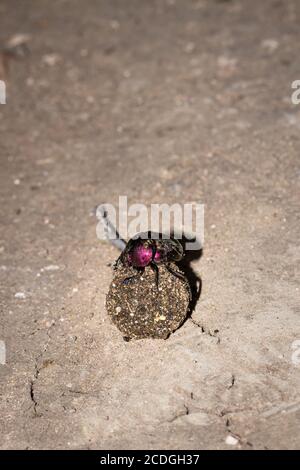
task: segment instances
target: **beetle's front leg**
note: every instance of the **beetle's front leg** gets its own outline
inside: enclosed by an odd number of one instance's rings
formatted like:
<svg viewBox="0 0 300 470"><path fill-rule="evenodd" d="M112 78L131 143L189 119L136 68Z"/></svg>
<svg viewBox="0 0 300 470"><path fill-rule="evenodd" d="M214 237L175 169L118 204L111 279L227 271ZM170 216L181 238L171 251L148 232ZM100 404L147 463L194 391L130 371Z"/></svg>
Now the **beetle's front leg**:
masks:
<svg viewBox="0 0 300 470"><path fill-rule="evenodd" d="M122 282L123 285L127 285L133 282L139 278L144 272L144 268L138 268L137 270L137 274L135 274L131 276L125 278Z"/></svg>
<svg viewBox="0 0 300 470"><path fill-rule="evenodd" d="M121 254L114 263L113 265L113 269L116 270L117 270L117 267L118 269L120 262L121 264Z"/></svg>
<svg viewBox="0 0 300 470"><path fill-rule="evenodd" d="M155 279L157 290L159 286L159 269L156 263L155 262L151 262L150 265L152 269L155 273Z"/></svg>

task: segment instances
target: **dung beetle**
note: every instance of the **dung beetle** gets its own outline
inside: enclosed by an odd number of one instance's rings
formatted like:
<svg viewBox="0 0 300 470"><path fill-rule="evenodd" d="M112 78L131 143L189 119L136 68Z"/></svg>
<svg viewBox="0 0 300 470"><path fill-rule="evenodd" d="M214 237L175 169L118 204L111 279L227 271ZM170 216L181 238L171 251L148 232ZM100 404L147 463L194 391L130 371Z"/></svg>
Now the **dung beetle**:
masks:
<svg viewBox="0 0 300 470"><path fill-rule="evenodd" d="M134 280L139 274L143 272L146 266L150 266L155 271L156 277L156 282L157 288L159 283L159 265L164 265L170 273L186 282L184 275L180 272L173 270L169 263L180 261L184 256L184 251L182 245L177 239L171 238L164 238L164 235L155 233L150 231L138 234L129 240L115 264L115 269L121 264L125 267L134 267L137 271L137 275L128 277L122 281L126 284Z"/></svg>
<svg viewBox="0 0 300 470"><path fill-rule="evenodd" d="M94 209L94 212L104 228L105 237L117 248L122 251L119 257L115 263L113 268L117 269L120 264L126 267L133 267L137 272L137 274L124 279L123 283L127 284L134 280L140 274L144 272L145 267L149 266L155 271L156 277L156 283L157 289L159 284L159 266L163 264L169 272L183 281L188 286L190 298L192 297L190 286L185 276L179 271L172 269L170 263L175 263L180 261L184 256L184 249L180 242L176 239L163 234L150 231L137 234L127 242L120 237L116 229L109 219L105 206L101 204Z"/></svg>

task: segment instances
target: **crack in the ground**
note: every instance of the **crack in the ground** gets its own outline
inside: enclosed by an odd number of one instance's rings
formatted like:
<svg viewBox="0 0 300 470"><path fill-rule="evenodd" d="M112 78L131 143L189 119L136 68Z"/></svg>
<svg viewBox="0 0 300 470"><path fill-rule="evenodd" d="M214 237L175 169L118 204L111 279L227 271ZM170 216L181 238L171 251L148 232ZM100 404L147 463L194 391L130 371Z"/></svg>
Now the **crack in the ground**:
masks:
<svg viewBox="0 0 300 470"><path fill-rule="evenodd" d="M41 364L40 366L39 364L43 356L46 352L48 348L49 344L51 340L50 330L52 329L55 324L54 322L47 330L46 333L48 337L48 340L44 347L44 349L38 355L35 360L33 377L30 381L29 388L30 399L32 403L35 418L36 417L40 417L43 415L42 414L38 412L38 409L39 403L37 399L35 391L36 383L39 377L41 370L45 367Z"/></svg>
<svg viewBox="0 0 300 470"><path fill-rule="evenodd" d="M184 405L184 410L183 410L179 412L174 416L170 419L166 421L169 423L172 423L176 421L178 419L183 416L189 415L190 413L189 407L185 404Z"/></svg>
<svg viewBox="0 0 300 470"><path fill-rule="evenodd" d="M253 409L248 407L244 407L246 408L240 408L233 410L229 409L225 409L221 411L219 415L220 417L224 417L231 414L235 414L249 411L253 411Z"/></svg>
<svg viewBox="0 0 300 470"><path fill-rule="evenodd" d="M217 344L220 344L221 340L220 336L218 335L220 330L216 329L212 332L204 327L204 326L195 320L191 317L190 319L193 324L199 328L200 328L202 333L205 334L209 335L211 337L217 338Z"/></svg>
<svg viewBox="0 0 300 470"><path fill-rule="evenodd" d="M236 380L235 376L233 373L231 377L231 382L229 386L227 387L229 390L234 387Z"/></svg>
<svg viewBox="0 0 300 470"><path fill-rule="evenodd" d="M233 411L229 411L223 410L225 411L218 412L204 408L197 408L193 411L197 412L200 411L208 415L210 415L220 419L225 426L225 433L231 436L237 440L240 445L245 445L253 449L253 444L245 438L243 437L234 430L232 424L231 419L225 415L241 411L239 410ZM184 403L184 410L182 410L176 414L171 419L167 420L167 423L174 423L179 418L193 413L188 406ZM228 388L234 387L235 381L235 377L232 373L232 379L231 384ZM191 394L191 399L194 399L193 391ZM225 422L223 421L226 416ZM245 411L246 409L241 410Z"/></svg>
<svg viewBox="0 0 300 470"><path fill-rule="evenodd" d="M247 445L247 446L252 448L253 446L253 444L236 432L232 430L232 424L229 418L227 418L225 424L226 430L228 434L238 440L239 443L243 445Z"/></svg>
<svg viewBox="0 0 300 470"><path fill-rule="evenodd" d="M33 408L35 416L39 416L41 415L37 412L38 402L35 395L35 390L34 388L40 372L40 368L37 365L38 358L36 361L35 368L35 372L33 378L30 382L30 397L33 404Z"/></svg>

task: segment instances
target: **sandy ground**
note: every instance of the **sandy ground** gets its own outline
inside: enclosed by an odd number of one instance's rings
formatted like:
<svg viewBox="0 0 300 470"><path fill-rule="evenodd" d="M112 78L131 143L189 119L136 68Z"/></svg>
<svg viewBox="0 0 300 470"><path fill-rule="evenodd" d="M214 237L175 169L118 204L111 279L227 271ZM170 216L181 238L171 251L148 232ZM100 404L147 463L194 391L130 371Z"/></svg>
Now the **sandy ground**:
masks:
<svg viewBox="0 0 300 470"><path fill-rule="evenodd" d="M1 159L0 212L1 340L6 343L6 365L0 365L1 388L0 417L0 448L73 448L253 449L300 448L300 407L299 390L300 360L294 341L300 340L299 309L299 151L300 107L291 103L291 81L299 79L300 3L295 0L244 1L114 0L110 1L28 0L1 0L1 45L17 34L30 34L29 53L23 59L11 61L7 84L7 105L0 105ZM110 266L118 254L113 247L97 239L91 209L99 202L117 203L119 195L127 195L130 203L165 203L198 201L205 204L205 243L202 257L192 263L203 282L202 293L191 318L167 340L143 340L126 343L105 312L105 298L113 275Z"/></svg>

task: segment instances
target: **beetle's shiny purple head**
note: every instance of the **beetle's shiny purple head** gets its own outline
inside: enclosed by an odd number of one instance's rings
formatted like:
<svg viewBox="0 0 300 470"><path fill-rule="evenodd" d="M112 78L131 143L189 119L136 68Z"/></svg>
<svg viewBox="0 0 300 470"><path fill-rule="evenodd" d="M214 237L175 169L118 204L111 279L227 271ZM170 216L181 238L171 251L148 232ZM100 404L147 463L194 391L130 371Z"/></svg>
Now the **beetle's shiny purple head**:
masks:
<svg viewBox="0 0 300 470"><path fill-rule="evenodd" d="M152 247L147 244L143 243L142 243L135 245L132 250L128 253L127 258L129 264L135 267L145 267L150 264L153 258L153 251Z"/></svg>
<svg viewBox="0 0 300 470"><path fill-rule="evenodd" d="M131 266L137 268L144 268L151 264L160 264L172 261L175 262L179 261L184 255L182 246L178 240L170 239L154 239L150 238L146 239L139 236L130 240L129 240L119 259L123 264L125 266Z"/></svg>

